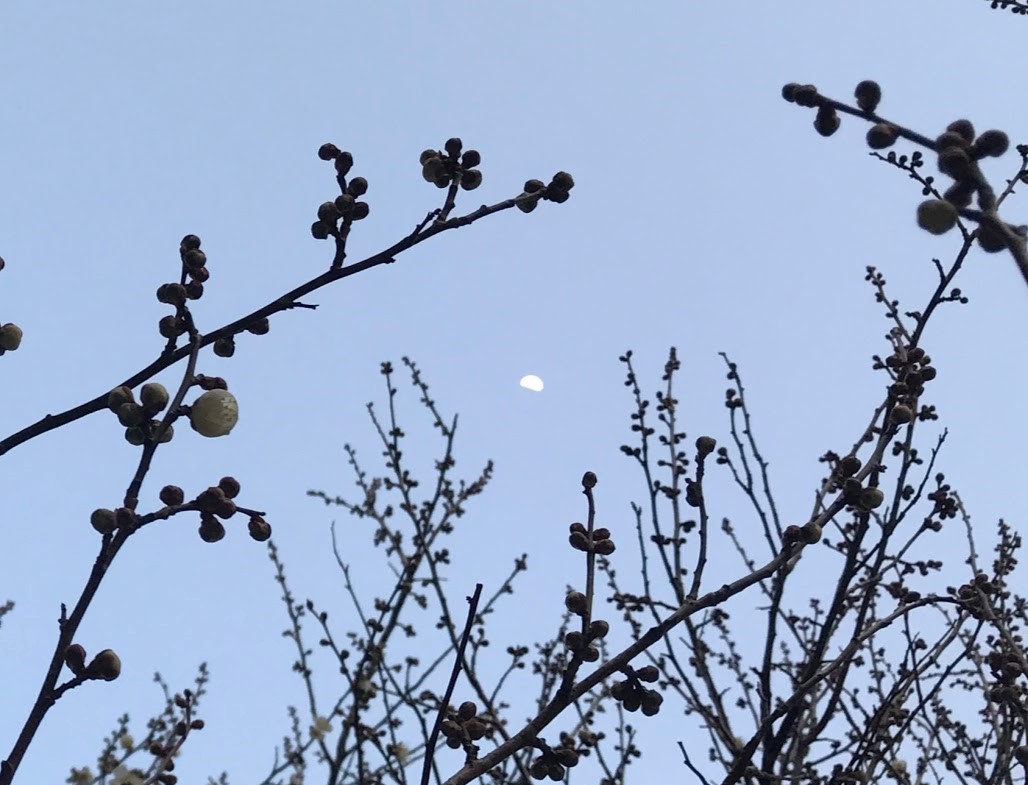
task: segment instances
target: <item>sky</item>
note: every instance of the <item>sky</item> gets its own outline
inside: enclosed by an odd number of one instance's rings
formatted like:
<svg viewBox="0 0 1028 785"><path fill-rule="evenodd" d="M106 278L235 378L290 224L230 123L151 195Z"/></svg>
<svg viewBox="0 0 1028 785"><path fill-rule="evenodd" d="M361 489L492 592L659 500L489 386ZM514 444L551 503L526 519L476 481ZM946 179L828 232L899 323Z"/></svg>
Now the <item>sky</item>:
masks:
<svg viewBox="0 0 1028 785"><path fill-rule="evenodd" d="M863 276L867 264L879 266L905 308L921 309L934 285L933 257L952 258L959 243L915 228L919 186L867 155L863 125L848 116L829 140L812 131L812 114L780 99L784 82L808 82L845 101L862 78L882 83L882 113L931 136L961 116L1027 142L1028 112L1007 69L986 66L1022 49L1028 22L971 0L861 3L304 3L58 4L18 1L0 8L0 91L5 141L0 156L0 319L23 327L23 347L4 356L3 436L104 392L149 363L161 350L155 289L178 274L178 240L188 232L202 237L212 277L194 311L202 331L218 328L328 268L332 248L309 235L318 205L336 194L332 168L315 154L329 140L354 154L354 173L368 178L371 214L350 236L350 259L371 255L406 235L441 198L421 177L417 155L455 135L482 153L483 186L457 203L461 211L517 195L524 181L566 170L577 180L570 201L525 215L513 210L428 241L396 260L309 296L320 307L276 314L268 336L241 336L234 358L201 355L199 372L225 377L241 405L240 423L228 439L206 440L184 429L158 454L140 505L151 510L165 482L196 492L229 473L242 483L241 503L266 511L298 597L316 597L344 630L350 612L330 545L334 521L368 597L385 584L366 530L305 493L351 494L354 484L342 445L350 442L373 467L381 452L363 406L384 401L379 362L409 356L419 364L443 413L459 412L458 469L471 477L491 457L496 479L472 505L454 542L455 574L490 589L524 551L531 570L497 635L542 641L558 624L565 584L581 581L583 567L566 545L567 524L585 515L579 479L595 470L601 521L632 550L630 503L646 493L638 471L617 450L629 437L630 402L618 356L631 347L645 388L656 389L668 346L678 347L688 436L727 436L722 350L740 365L784 518L805 521L820 477L819 454L849 447L882 395L883 377L869 369L888 327ZM140 720L161 703L153 672L182 687L204 660L213 674L203 730L178 766L184 782L227 770L233 783L261 782L288 722L284 706L304 702L283 630L287 622L265 550L236 525L218 545L204 544L184 516L134 536L106 579L79 635L89 652L113 647L124 662L121 679L74 690L51 711L20 771L19 782L60 782L70 766L92 763L102 737L124 710ZM4 545L0 553L0 598L17 602L0 629L2 755L21 726L53 647L60 603L76 599L97 550L89 512L118 504L138 457L110 416L102 412L24 444L2 458ZM958 282L971 302L941 311L923 343L940 371L930 393L949 432L941 464L979 525L1023 521L1022 485L1028 320L1023 282L1008 256L973 253ZM647 756L629 773L632 782L677 763L682 716L666 711L645 728ZM429 474L438 441L400 376L410 455ZM723 475L710 490L717 512L745 525L746 510ZM966 34L959 46L931 34L928 16ZM1011 153L986 167L998 184L1018 167ZM1008 203L1008 220L1023 224L1028 209L1017 194ZM529 372L546 382L539 394L517 386ZM178 365L157 378L170 387L181 377Z"/></svg>

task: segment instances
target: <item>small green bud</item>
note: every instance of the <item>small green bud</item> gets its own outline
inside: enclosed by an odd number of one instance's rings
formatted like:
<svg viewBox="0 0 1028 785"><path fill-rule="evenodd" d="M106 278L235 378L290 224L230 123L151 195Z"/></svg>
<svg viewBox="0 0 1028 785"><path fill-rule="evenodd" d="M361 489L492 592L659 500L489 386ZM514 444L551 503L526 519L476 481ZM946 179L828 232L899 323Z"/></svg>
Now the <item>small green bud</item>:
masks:
<svg viewBox="0 0 1028 785"><path fill-rule="evenodd" d="M166 388L161 383L145 383L140 390L140 401L144 409L151 414L158 412L163 411L169 403L170 397ZM127 425L130 423L122 423Z"/></svg>
<svg viewBox="0 0 1028 785"><path fill-rule="evenodd" d="M119 386L111 391L108 396L107 406L112 412L117 413L121 406L126 403L132 402L134 398L132 390L126 386Z"/></svg>
<svg viewBox="0 0 1028 785"><path fill-rule="evenodd" d="M131 427L140 426L144 419L144 413L143 409L140 405L133 402L129 402L121 405L118 410L117 414L120 423L127 427Z"/></svg>

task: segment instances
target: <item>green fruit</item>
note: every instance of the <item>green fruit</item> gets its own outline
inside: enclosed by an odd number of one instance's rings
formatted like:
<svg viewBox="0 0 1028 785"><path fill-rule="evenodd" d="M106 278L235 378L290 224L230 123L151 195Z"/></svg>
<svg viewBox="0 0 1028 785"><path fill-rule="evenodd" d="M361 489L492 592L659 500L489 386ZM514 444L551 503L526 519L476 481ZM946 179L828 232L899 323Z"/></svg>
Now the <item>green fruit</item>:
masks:
<svg viewBox="0 0 1028 785"><path fill-rule="evenodd" d="M205 392L199 396L193 404L190 413L190 419L193 429L202 435L209 437L215 437L227 435L234 427L238 420L238 403L234 396L226 390L216 389Z"/></svg>
<svg viewBox="0 0 1028 785"><path fill-rule="evenodd" d="M0 348L9 351L13 351L19 348L23 335L22 329L17 325L13 323L5 323L0 329Z"/></svg>
<svg viewBox="0 0 1028 785"><path fill-rule="evenodd" d="M917 209L917 222L920 227L933 234L940 235L946 233L955 226L958 215L957 208L948 201L941 199L933 199L922 202Z"/></svg>

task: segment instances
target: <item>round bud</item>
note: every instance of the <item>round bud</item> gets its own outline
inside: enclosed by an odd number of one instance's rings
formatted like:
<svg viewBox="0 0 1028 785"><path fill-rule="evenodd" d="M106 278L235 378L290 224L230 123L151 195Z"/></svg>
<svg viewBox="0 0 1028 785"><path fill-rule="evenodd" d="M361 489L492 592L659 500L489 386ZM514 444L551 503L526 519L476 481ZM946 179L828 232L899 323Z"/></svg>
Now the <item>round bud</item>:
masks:
<svg viewBox="0 0 1028 785"><path fill-rule="evenodd" d="M162 423L158 420L151 420L151 433L156 434L160 431L160 434L157 442L161 444L170 442L174 435L174 428L170 423L163 427L161 431Z"/></svg>
<svg viewBox="0 0 1028 785"><path fill-rule="evenodd" d="M196 300L202 297L204 289L203 284L196 280L193 280L186 284L186 295L188 299Z"/></svg>
<svg viewBox="0 0 1028 785"><path fill-rule="evenodd" d="M265 520L259 517L252 517L248 523L248 532L252 539L259 542L263 542L269 539L271 535L271 527Z"/></svg>
<svg viewBox="0 0 1028 785"><path fill-rule="evenodd" d="M820 97L816 87L811 84L804 84L797 87L793 93L794 99L797 104L804 107L811 108L817 106Z"/></svg>
<svg viewBox="0 0 1028 785"><path fill-rule="evenodd" d="M186 289L181 283L168 283L160 285L156 293L157 300L163 303L177 306L183 304L186 298Z"/></svg>
<svg viewBox="0 0 1028 785"><path fill-rule="evenodd" d="M337 146L331 143L324 143L319 147L318 154L319 159L326 161L337 159L341 152Z"/></svg>
<svg viewBox="0 0 1028 785"><path fill-rule="evenodd" d="M229 357L233 356L235 349L234 338L231 336L224 336L215 340L213 347L214 354L220 357Z"/></svg>
<svg viewBox="0 0 1028 785"><path fill-rule="evenodd" d="M200 267L195 269L189 269L187 272L191 279L191 280L203 283L209 280L210 274L208 268L204 267Z"/></svg>
<svg viewBox="0 0 1028 785"><path fill-rule="evenodd" d="M592 550L598 555L607 556L611 554L615 551L616 547L613 541L609 539L603 539L594 543Z"/></svg>
<svg viewBox="0 0 1028 785"><path fill-rule="evenodd" d="M329 235L328 227L325 223L319 220L311 224L311 233L313 238L319 240L325 240Z"/></svg>
<svg viewBox="0 0 1028 785"><path fill-rule="evenodd" d="M584 640L581 632L572 630L565 634L564 639L564 644L567 649L573 652L579 651L584 646Z"/></svg>
<svg viewBox="0 0 1028 785"><path fill-rule="evenodd" d="M946 233L955 226L958 215L957 208L947 200L941 199L931 199L922 202L917 209L917 222L920 227L933 234L940 235Z"/></svg>
<svg viewBox="0 0 1028 785"><path fill-rule="evenodd" d="M13 351L19 348L23 335L22 329L17 325L13 323L5 323L0 329L0 348L6 351Z"/></svg>
<svg viewBox="0 0 1028 785"><path fill-rule="evenodd" d="M853 477L845 479L842 489L842 493L844 500L848 503L856 503L859 499L863 487L860 481Z"/></svg>
<svg viewBox="0 0 1028 785"><path fill-rule="evenodd" d="M465 722L471 719L477 715L477 707L475 703L471 701L464 701L458 708L457 714L460 720Z"/></svg>
<svg viewBox="0 0 1028 785"><path fill-rule="evenodd" d="M563 191L570 191L574 186L574 179L570 173L564 171L560 171L552 177L551 185L552 187Z"/></svg>
<svg viewBox="0 0 1028 785"><path fill-rule="evenodd" d="M575 750L568 747L561 747L553 750L555 758L563 765L566 767L573 767L577 765L579 761L579 755Z"/></svg>
<svg viewBox="0 0 1028 785"><path fill-rule="evenodd" d="M337 220L341 216L340 211L334 201L328 201L323 203L319 206L317 214L319 219L326 224L330 224Z"/></svg>
<svg viewBox="0 0 1028 785"><path fill-rule="evenodd" d="M341 215L346 216L352 211L355 203L355 199L351 194L345 193L335 198L335 204Z"/></svg>
<svg viewBox="0 0 1028 785"><path fill-rule="evenodd" d="M941 151L938 157L937 165L940 171L958 180L966 179L971 172L970 158L967 152L963 149L959 147L950 147Z"/></svg>
<svg viewBox="0 0 1028 785"><path fill-rule="evenodd" d="M268 317L262 317L255 320L247 327L247 331L255 335L264 335L268 333L270 329L270 323Z"/></svg>
<svg viewBox="0 0 1028 785"><path fill-rule="evenodd" d="M368 181L362 177L355 177L349 181L346 192L355 197L359 197L368 192Z"/></svg>
<svg viewBox="0 0 1028 785"><path fill-rule="evenodd" d="M713 452L716 447L716 440L709 436L702 436L697 439L695 444L697 452L700 456L705 456Z"/></svg>
<svg viewBox="0 0 1028 785"><path fill-rule="evenodd" d="M530 179L524 183L524 192L530 194L536 193L545 189L545 185L541 180L535 179Z"/></svg>
<svg viewBox="0 0 1028 785"><path fill-rule="evenodd" d="M196 234L186 234L180 242L180 251L183 253L190 250L194 250L200 248L201 244L201 240Z"/></svg>
<svg viewBox="0 0 1028 785"><path fill-rule="evenodd" d="M364 202L356 202L353 207L352 214L352 220L361 220L365 218L369 215L370 209L368 203Z"/></svg>
<svg viewBox="0 0 1028 785"><path fill-rule="evenodd" d="M462 140L456 136L447 140L444 146L445 151L452 157L456 157L460 154L462 147Z"/></svg>
<svg viewBox="0 0 1028 785"><path fill-rule="evenodd" d="M803 539L803 536L801 527L797 525L789 525L783 532L783 540L786 545L790 545Z"/></svg>
<svg viewBox="0 0 1028 785"><path fill-rule="evenodd" d="M863 80L855 87L855 96L858 107L864 112L871 113L875 111L881 99L882 94L881 89L878 83L872 80Z"/></svg>
<svg viewBox="0 0 1028 785"><path fill-rule="evenodd" d="M129 402L120 406L117 415L120 423L127 427L131 427L140 426L144 419L144 412L141 406L133 402Z"/></svg>
<svg viewBox="0 0 1028 785"><path fill-rule="evenodd" d="M891 411L889 416L892 423L897 424L905 424L911 422L914 418L914 413L910 407L902 404L897 404Z"/></svg>
<svg viewBox="0 0 1028 785"><path fill-rule="evenodd" d="M866 136L866 140L869 147L873 149L884 149L890 147L895 143L898 136L898 132L895 126L887 123L878 123L869 129Z"/></svg>
<svg viewBox="0 0 1028 785"><path fill-rule="evenodd" d="M572 547L581 551L590 551L590 541L587 535L580 531L573 531L569 536L569 541Z"/></svg>
<svg viewBox="0 0 1028 785"><path fill-rule="evenodd" d="M524 213L529 213L536 209L539 200L533 195L524 194L516 198L515 203L518 209Z"/></svg>
<svg viewBox="0 0 1028 785"><path fill-rule="evenodd" d="M636 676L640 681L649 683L656 682L659 678L660 673L658 667L654 665L648 665L636 670Z"/></svg>
<svg viewBox="0 0 1028 785"><path fill-rule="evenodd" d="M345 177L353 166L353 158L352 154L346 151L342 151L335 157L335 168L338 175Z"/></svg>
<svg viewBox="0 0 1028 785"><path fill-rule="evenodd" d="M463 153L461 160L461 166L467 169L479 166L481 162L481 156L478 150L468 150Z"/></svg>
<svg viewBox="0 0 1028 785"><path fill-rule="evenodd" d="M145 383L140 390L140 400L142 407L150 413L156 413L164 410L169 403L170 397L166 388L161 383Z"/></svg>
<svg viewBox="0 0 1028 785"><path fill-rule="evenodd" d="M583 615L587 609L587 598L583 593L576 591L572 591L566 595L565 602L566 608L573 613L577 615Z"/></svg>
<svg viewBox="0 0 1028 785"><path fill-rule="evenodd" d="M64 661L75 676L81 676L85 669L85 662L86 652L83 646L79 644L72 644L65 651Z"/></svg>
<svg viewBox="0 0 1028 785"><path fill-rule="evenodd" d="M115 388L109 393L107 401L107 406L112 412L117 413L121 406L125 403L132 402L134 399L132 390L126 386L120 386Z"/></svg>
<svg viewBox="0 0 1028 785"><path fill-rule="evenodd" d="M967 144L971 144L975 137L975 130L973 124L968 119L960 119L950 123L947 127L947 131L955 134L961 138Z"/></svg>
<svg viewBox="0 0 1028 785"><path fill-rule="evenodd" d="M226 498L231 499L237 497L241 490L241 486L238 480L230 476L222 477L218 484L218 488L220 488Z"/></svg>
<svg viewBox="0 0 1028 785"><path fill-rule="evenodd" d="M160 335L165 338L170 339L177 337L180 333L180 324L176 315L168 315L160 319L158 327Z"/></svg>
<svg viewBox="0 0 1028 785"><path fill-rule="evenodd" d="M584 473L581 482L584 489L592 489L597 483L597 476L591 470Z"/></svg>
<svg viewBox="0 0 1028 785"><path fill-rule="evenodd" d="M605 637L609 632L609 623L604 620L593 620L589 625L587 629L586 635L589 640L593 640Z"/></svg>
<svg viewBox="0 0 1028 785"><path fill-rule="evenodd" d="M788 83L783 86L781 92L783 99L791 103L795 101L795 91L801 86L797 83L793 82L794 83Z"/></svg>
<svg viewBox="0 0 1028 785"><path fill-rule="evenodd" d="M221 540L225 535L226 531L224 526L215 516L208 514L201 515L201 522L198 530L201 538L204 542L213 543Z"/></svg>
<svg viewBox="0 0 1028 785"><path fill-rule="evenodd" d="M581 651L581 658L586 662L594 662L598 660L599 656L599 650L594 646L588 646Z"/></svg>
<svg viewBox="0 0 1028 785"><path fill-rule="evenodd" d="M85 673L89 678L111 681L117 679L121 671L121 661L117 654L111 649L105 649L98 654L90 663L86 669Z"/></svg>
<svg viewBox="0 0 1028 785"><path fill-rule="evenodd" d="M91 524L95 530L102 534L108 534L114 531L117 526L117 521L115 513L112 509L100 508L93 511L90 520Z"/></svg>
<svg viewBox="0 0 1028 785"><path fill-rule="evenodd" d="M197 270L205 266L207 259L206 255L202 250L196 249L186 250L182 255L182 260L185 267L189 270Z"/></svg>
<svg viewBox="0 0 1028 785"><path fill-rule="evenodd" d="M868 510L877 509L884 501L884 494L878 487L868 487L863 489L860 498L859 504L863 509Z"/></svg>
<svg viewBox="0 0 1028 785"><path fill-rule="evenodd" d="M985 157L998 157L1003 155L1009 147L1009 137L1005 132L998 130L989 130L982 133L973 144L972 151L976 158Z"/></svg>
<svg viewBox="0 0 1028 785"><path fill-rule="evenodd" d="M476 169L469 169L464 171L461 177L460 184L461 188L468 191L474 190L480 186L483 178L481 172Z"/></svg>
<svg viewBox="0 0 1028 785"><path fill-rule="evenodd" d="M658 713L663 700L663 696L655 690L648 690L642 695L641 703L642 713L646 716L653 716Z"/></svg>
<svg viewBox="0 0 1028 785"><path fill-rule="evenodd" d="M159 494L159 498L162 503L168 506L174 506L183 504L185 499L183 488L172 485L166 485L161 490Z"/></svg>
<svg viewBox="0 0 1028 785"><path fill-rule="evenodd" d="M862 465L862 461L855 455L847 455L840 460L838 467L838 472L841 477L846 478L851 477L859 471Z"/></svg>
<svg viewBox="0 0 1028 785"><path fill-rule="evenodd" d="M471 740L476 741L484 737L486 730L486 725L480 720L476 719L472 719L465 723L464 728Z"/></svg>
<svg viewBox="0 0 1028 785"><path fill-rule="evenodd" d="M420 154L419 161L423 167L430 159L440 157L439 151L431 149L426 149Z"/></svg>
<svg viewBox="0 0 1028 785"><path fill-rule="evenodd" d="M994 253L1002 251L1006 249L1006 242L1001 232L994 226L988 224L984 224L979 226L977 237L979 247L984 251L988 253Z"/></svg>
<svg viewBox="0 0 1028 785"><path fill-rule="evenodd" d="M134 426L126 428L124 436L125 440L130 444L134 446L141 446L146 440L146 435L143 429L138 426Z"/></svg>
<svg viewBox="0 0 1028 785"><path fill-rule="evenodd" d="M813 122L814 127L817 132L824 137L828 137L834 134L840 126L841 122L835 110L827 105L823 105L817 113Z"/></svg>
<svg viewBox="0 0 1028 785"><path fill-rule="evenodd" d="M190 415L190 421L193 429L204 436L215 437L227 435L234 427L238 421L238 403L234 396L226 390L216 389L205 392L196 399L191 408Z"/></svg>

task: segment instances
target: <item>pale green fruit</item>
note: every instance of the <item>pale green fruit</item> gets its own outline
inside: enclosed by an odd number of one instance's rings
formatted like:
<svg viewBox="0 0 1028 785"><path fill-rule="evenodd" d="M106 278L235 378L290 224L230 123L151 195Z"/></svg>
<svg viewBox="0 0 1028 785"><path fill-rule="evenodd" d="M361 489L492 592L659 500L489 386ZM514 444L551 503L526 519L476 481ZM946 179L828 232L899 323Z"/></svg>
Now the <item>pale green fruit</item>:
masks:
<svg viewBox="0 0 1028 785"><path fill-rule="evenodd" d="M238 403L234 396L226 390L216 389L205 392L195 400L191 408L190 419L193 429L202 435L209 437L215 437L227 435L231 431L238 421Z"/></svg>
<svg viewBox="0 0 1028 785"><path fill-rule="evenodd" d="M17 325L13 323L5 323L0 329L0 348L9 351L13 351L19 348L23 335L22 329Z"/></svg>
<svg viewBox="0 0 1028 785"><path fill-rule="evenodd" d="M923 201L917 208L917 222L920 227L933 234L941 235L953 228L956 223L958 215L957 208L947 200L937 199Z"/></svg>

